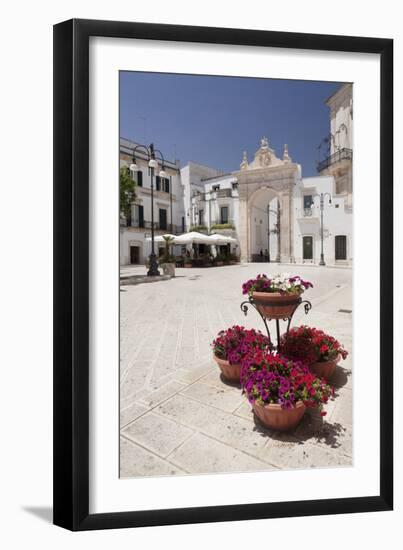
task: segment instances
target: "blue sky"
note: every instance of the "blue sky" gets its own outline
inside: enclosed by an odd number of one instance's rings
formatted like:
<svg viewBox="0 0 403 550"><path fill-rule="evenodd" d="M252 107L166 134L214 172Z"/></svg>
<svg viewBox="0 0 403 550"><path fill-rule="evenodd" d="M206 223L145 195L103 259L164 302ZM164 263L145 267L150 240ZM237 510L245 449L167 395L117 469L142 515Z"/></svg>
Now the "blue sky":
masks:
<svg viewBox="0 0 403 550"><path fill-rule="evenodd" d="M340 83L211 76L161 74L157 73L120 72L120 136L146 144L153 143L169 161L178 158L183 166L190 160L228 172L238 169L245 149L250 161L260 144L260 138L265 135L278 157L282 156L284 143L288 143L289 153L293 160L302 165L302 175L306 177L316 175L317 147L330 130L329 109L323 102L340 87Z"/></svg>

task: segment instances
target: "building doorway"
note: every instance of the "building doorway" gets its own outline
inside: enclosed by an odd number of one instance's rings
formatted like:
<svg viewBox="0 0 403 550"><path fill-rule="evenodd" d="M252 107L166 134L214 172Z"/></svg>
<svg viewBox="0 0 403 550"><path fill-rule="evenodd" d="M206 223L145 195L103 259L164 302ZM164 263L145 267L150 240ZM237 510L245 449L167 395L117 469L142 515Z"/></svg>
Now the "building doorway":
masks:
<svg viewBox="0 0 403 550"><path fill-rule="evenodd" d="M335 260L347 260L347 240L345 235L337 235L335 238Z"/></svg>
<svg viewBox="0 0 403 550"><path fill-rule="evenodd" d="M138 246L130 246L130 264L139 264L140 262L140 247Z"/></svg>
<svg viewBox="0 0 403 550"><path fill-rule="evenodd" d="M303 236L303 261L308 260L313 261L313 237L311 236Z"/></svg>

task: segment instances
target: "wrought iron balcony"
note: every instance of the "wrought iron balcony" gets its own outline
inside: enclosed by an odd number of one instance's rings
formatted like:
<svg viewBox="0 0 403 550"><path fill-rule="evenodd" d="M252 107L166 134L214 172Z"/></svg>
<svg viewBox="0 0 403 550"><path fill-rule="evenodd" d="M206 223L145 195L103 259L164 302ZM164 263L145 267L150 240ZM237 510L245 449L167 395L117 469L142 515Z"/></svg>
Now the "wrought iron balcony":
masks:
<svg viewBox="0 0 403 550"><path fill-rule="evenodd" d="M154 230L163 232L167 233L180 234L182 231L182 227L175 224L171 225L168 221L162 225L158 221L154 221ZM151 230L152 226L151 221L141 220L143 221L134 221L128 226L133 228Z"/></svg>
<svg viewBox="0 0 403 550"><path fill-rule="evenodd" d="M330 166L338 162L345 160L352 160L353 151L347 148L343 148L328 157L322 161L317 163L317 171L320 172L324 170Z"/></svg>
<svg viewBox="0 0 403 550"><path fill-rule="evenodd" d="M231 197L232 195L232 189L221 189L216 191L215 192L216 198L222 198Z"/></svg>
<svg viewBox="0 0 403 550"><path fill-rule="evenodd" d="M312 208L304 208L304 217L312 217L313 213Z"/></svg>

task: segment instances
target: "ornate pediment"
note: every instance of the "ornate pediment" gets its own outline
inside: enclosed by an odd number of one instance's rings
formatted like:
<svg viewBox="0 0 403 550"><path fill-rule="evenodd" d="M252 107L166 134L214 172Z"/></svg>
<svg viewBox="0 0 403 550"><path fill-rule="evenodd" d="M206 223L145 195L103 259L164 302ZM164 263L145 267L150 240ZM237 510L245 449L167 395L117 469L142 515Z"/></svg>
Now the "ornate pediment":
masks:
<svg viewBox="0 0 403 550"><path fill-rule="evenodd" d="M279 159L276 155L274 150L269 146L269 142L267 137L262 137L259 149L255 152L254 159L251 163L248 163L247 158L246 152L244 152L242 162L240 166L241 170L257 170L274 166L278 166L287 163L291 160L288 156L288 150L286 150L286 154L283 160Z"/></svg>

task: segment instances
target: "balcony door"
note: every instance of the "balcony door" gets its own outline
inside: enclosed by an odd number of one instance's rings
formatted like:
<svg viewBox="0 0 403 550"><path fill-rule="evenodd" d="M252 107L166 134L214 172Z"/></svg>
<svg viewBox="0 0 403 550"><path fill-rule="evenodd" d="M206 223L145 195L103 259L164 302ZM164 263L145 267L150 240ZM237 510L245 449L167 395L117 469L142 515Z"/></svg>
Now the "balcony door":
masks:
<svg viewBox="0 0 403 550"><path fill-rule="evenodd" d="M311 236L303 236L303 260L313 260L313 237Z"/></svg>
<svg viewBox="0 0 403 550"><path fill-rule="evenodd" d="M229 220L228 217L228 207L224 206L226 207L221 207L220 212L220 223L223 224L227 224Z"/></svg>
<svg viewBox="0 0 403 550"><path fill-rule="evenodd" d="M159 209L159 229L164 230L168 229L167 228L167 210L165 209Z"/></svg>

